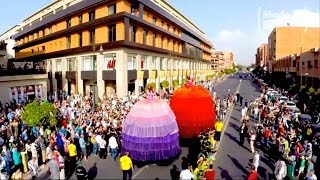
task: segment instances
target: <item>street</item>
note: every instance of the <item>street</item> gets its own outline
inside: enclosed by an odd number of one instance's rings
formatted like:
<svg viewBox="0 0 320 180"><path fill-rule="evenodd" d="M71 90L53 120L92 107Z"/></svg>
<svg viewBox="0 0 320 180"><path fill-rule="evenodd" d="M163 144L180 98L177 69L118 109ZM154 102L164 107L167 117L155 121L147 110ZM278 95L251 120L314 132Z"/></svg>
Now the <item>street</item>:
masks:
<svg viewBox="0 0 320 180"><path fill-rule="evenodd" d="M249 151L250 147L248 142L245 142L244 147L238 145L239 139L239 132L238 130L241 124L240 120L241 118L241 108L239 104L234 106L234 107L231 111L227 116L225 122L225 130L222 137L216 157L216 161L214 165L216 173L216 179L244 179L248 173L248 169L246 168L249 162L249 159L253 159L253 154ZM249 102L256 99L259 95L259 89L256 88L255 84L253 84L250 77L250 79L243 79L239 87L239 93L244 97L243 101L247 100ZM259 166L258 173L261 179L269 179L271 177L272 173L271 167L274 165L269 162L268 157L260 151L260 162ZM236 76L231 77L219 87L217 92L221 93L220 88L224 88L226 92L228 87L233 87L229 89L232 93L236 93L236 86L238 86L240 82L239 78ZM251 122L250 126L253 127L253 123Z"/></svg>

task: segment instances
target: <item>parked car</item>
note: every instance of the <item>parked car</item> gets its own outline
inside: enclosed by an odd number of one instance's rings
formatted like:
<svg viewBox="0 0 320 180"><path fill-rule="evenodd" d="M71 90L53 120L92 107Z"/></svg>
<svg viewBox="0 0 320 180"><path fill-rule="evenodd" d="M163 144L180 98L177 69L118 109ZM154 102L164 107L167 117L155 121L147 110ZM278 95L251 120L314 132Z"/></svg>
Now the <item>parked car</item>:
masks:
<svg viewBox="0 0 320 180"><path fill-rule="evenodd" d="M302 114L298 115L298 118L299 122L313 123L312 122L312 117L308 114Z"/></svg>
<svg viewBox="0 0 320 180"><path fill-rule="evenodd" d="M295 107L296 107L296 103L292 101L287 101L286 103L286 107L290 108Z"/></svg>
<svg viewBox="0 0 320 180"><path fill-rule="evenodd" d="M289 98L285 96L281 96L279 99L280 104L281 103L290 101L289 100Z"/></svg>
<svg viewBox="0 0 320 180"><path fill-rule="evenodd" d="M296 107L290 107L292 108L287 108L294 113L294 118L298 118L298 117L301 113L300 109Z"/></svg>

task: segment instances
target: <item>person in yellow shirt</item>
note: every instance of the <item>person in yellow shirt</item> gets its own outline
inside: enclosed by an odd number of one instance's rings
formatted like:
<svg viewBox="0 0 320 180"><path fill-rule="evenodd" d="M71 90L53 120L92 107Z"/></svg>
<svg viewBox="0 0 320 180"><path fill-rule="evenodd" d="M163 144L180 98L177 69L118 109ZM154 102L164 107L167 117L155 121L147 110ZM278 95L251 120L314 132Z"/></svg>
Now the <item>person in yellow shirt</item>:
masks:
<svg viewBox="0 0 320 180"><path fill-rule="evenodd" d="M215 128L215 139L216 141L220 141L221 136L221 132L222 132L224 125L223 123L219 118L217 123L216 121Z"/></svg>
<svg viewBox="0 0 320 180"><path fill-rule="evenodd" d="M127 180L127 179L131 180L132 179L132 175L133 165L131 158L129 156L129 152L127 152L119 159L120 163L121 169L123 173L123 180Z"/></svg>
<svg viewBox="0 0 320 180"><path fill-rule="evenodd" d="M77 158L76 160L77 154L77 149L75 145L74 144L73 140L71 138L70 143L68 146L68 150L70 161L70 167L76 167L76 166Z"/></svg>

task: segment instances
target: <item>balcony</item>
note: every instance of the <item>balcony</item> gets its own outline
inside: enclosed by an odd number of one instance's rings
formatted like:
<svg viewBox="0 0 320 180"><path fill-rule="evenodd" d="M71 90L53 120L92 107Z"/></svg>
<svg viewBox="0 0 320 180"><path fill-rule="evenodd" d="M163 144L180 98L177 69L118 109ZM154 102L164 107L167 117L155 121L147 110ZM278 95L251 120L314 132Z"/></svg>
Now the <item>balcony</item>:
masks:
<svg viewBox="0 0 320 180"><path fill-rule="evenodd" d="M0 69L0 76L9 76L26 75L30 75L43 74L47 74L47 73L46 69Z"/></svg>

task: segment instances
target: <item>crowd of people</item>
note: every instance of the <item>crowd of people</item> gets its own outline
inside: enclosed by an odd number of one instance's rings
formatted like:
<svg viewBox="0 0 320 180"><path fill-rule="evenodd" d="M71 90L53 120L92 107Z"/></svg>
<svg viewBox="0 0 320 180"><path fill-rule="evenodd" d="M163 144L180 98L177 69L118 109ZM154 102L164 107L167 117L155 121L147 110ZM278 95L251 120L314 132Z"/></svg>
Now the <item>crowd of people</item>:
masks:
<svg viewBox="0 0 320 180"><path fill-rule="evenodd" d="M116 95L106 96L94 106L93 103L93 95L91 92L86 96L75 95L69 96L65 96L61 95L58 99L49 98L58 110L57 118L58 122L57 126L52 127L48 124L43 124L33 127L28 126L21 120L21 116L24 106L13 101L2 105L0 102L0 119L1 129L0 144L2 148L0 159L0 179L22 179L26 173L30 173L31 179L36 179L39 175L41 164L49 168L50 179L65 179L71 176L76 169L76 174L81 167L81 163L76 164L81 160L86 161L90 155L97 156L104 160L109 154L115 162L121 150L121 133L122 123L130 110L139 99L145 97L145 93L137 94L129 94L123 98L118 98ZM215 133L211 130L201 134L199 137L201 139L203 158L207 159L214 151L207 146L213 147L207 143L214 143L212 137ZM157 97L170 99L170 91L162 91ZM202 83L202 85L209 89L211 83Z"/></svg>
<svg viewBox="0 0 320 180"><path fill-rule="evenodd" d="M256 100L249 103L245 104L241 111L241 118L242 124L239 129L240 143L242 147L247 137L250 145L250 150L253 154L253 158L249 162L251 172L247 179L256 179L258 175L258 170L260 159L259 151L262 151L269 155L269 161L275 165L274 174L275 178L279 180L286 179L317 179L320 172L315 170L320 168L319 159L317 162L317 158L320 154L320 138L316 129L309 123L297 119L294 111L287 106L286 102L283 102L276 98L271 98L267 93L268 89L263 87L261 95Z"/></svg>

